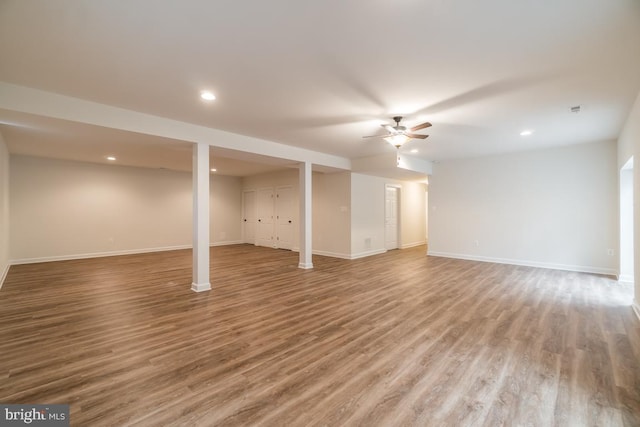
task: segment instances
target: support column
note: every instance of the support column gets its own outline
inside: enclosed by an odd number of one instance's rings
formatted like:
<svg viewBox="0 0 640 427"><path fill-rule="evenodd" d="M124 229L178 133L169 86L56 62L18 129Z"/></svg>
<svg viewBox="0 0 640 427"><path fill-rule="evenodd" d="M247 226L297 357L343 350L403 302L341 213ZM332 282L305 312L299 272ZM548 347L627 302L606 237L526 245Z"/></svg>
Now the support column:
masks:
<svg viewBox="0 0 640 427"><path fill-rule="evenodd" d="M193 160L192 164L193 178L193 238L192 242L193 248L193 280L191 289L196 292L206 291L211 289L209 273L209 217L209 205L210 201L209 188L209 145L202 143L197 143L193 145Z"/></svg>
<svg viewBox="0 0 640 427"><path fill-rule="evenodd" d="M300 227L299 237L300 241L299 264L299 268L305 269L309 269L313 268L312 259L312 164L309 162L300 163L299 169L299 173Z"/></svg>

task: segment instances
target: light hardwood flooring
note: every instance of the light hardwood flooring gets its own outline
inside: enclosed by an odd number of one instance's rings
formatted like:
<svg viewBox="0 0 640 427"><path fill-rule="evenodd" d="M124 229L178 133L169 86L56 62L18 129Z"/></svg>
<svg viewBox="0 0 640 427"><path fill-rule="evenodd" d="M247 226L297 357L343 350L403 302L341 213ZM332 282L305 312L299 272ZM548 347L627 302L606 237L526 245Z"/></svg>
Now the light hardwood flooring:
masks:
<svg viewBox="0 0 640 427"><path fill-rule="evenodd" d="M13 266L0 293L0 403L70 403L72 426L146 425L151 426L203 425L336 426L597 426L640 425L640 323L631 310L632 287L597 275L429 257L424 246L351 261L314 256L314 270L297 269L297 253L240 245L211 249L213 291L200 293L190 291L191 251L183 251Z"/></svg>

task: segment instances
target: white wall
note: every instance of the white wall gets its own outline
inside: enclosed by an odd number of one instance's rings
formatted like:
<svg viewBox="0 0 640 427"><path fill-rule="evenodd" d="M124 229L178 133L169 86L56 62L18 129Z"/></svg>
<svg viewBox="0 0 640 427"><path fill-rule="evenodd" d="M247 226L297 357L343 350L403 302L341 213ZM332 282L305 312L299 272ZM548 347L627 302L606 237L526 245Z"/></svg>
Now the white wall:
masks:
<svg viewBox="0 0 640 427"><path fill-rule="evenodd" d="M400 186L400 247L408 247L426 243L425 196L426 185L419 183L391 180L384 178L353 173L351 177L351 257L358 257L385 252L385 185L392 184Z"/></svg>
<svg viewBox="0 0 640 427"><path fill-rule="evenodd" d="M385 179L361 174L351 173L351 256L356 257L365 256L370 254L385 252L384 230L385 206Z"/></svg>
<svg viewBox="0 0 640 427"><path fill-rule="evenodd" d="M317 254L345 258L351 258L351 180L349 171L339 173L313 175L313 252Z"/></svg>
<svg viewBox="0 0 640 427"><path fill-rule="evenodd" d="M190 246L192 234L192 190L191 173L108 165L104 165L21 156L11 156L10 193L11 235L11 258L18 262L77 257L95 254L122 253ZM213 176L211 180L211 243L240 242L241 183L239 178ZM219 239L223 232L226 239Z"/></svg>
<svg viewBox="0 0 640 427"><path fill-rule="evenodd" d="M10 157L7 147L1 134L0 135L0 286L1 286L8 271L9 265L10 232L9 227L9 178L10 168L9 161Z"/></svg>
<svg viewBox="0 0 640 427"><path fill-rule="evenodd" d="M227 244L242 243L242 179L237 177L227 176L212 174L210 178L210 243L213 245L222 245ZM191 180L189 183L191 187Z"/></svg>
<svg viewBox="0 0 640 427"><path fill-rule="evenodd" d="M618 141L618 170L623 167L630 157L634 157L633 179L634 231L634 269L636 277L640 274L640 173L638 164L640 161L640 93L639 93L624 126ZM640 284L636 278L635 283L635 302L637 313L640 317Z"/></svg>
<svg viewBox="0 0 640 427"><path fill-rule="evenodd" d="M617 253L618 244L616 147L614 142L602 142L482 158L443 162L435 166L434 173L429 182L429 254L444 256L612 274L617 272L618 258L607 254L607 249L613 249Z"/></svg>

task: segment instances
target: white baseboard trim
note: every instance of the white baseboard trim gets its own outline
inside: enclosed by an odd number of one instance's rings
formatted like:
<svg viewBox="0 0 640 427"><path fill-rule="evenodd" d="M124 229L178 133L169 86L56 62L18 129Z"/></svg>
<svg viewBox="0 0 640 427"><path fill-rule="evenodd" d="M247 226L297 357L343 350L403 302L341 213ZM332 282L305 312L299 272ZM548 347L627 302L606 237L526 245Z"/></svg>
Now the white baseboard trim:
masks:
<svg viewBox="0 0 640 427"><path fill-rule="evenodd" d="M420 241L401 245L401 249L406 249L418 246L425 245L426 245L427 242L424 240L422 241Z"/></svg>
<svg viewBox="0 0 640 427"><path fill-rule="evenodd" d="M625 283L629 283L633 284L634 282L634 276L630 275L621 275L618 277L618 281L621 282Z"/></svg>
<svg viewBox="0 0 640 427"><path fill-rule="evenodd" d="M586 266L570 265L523 260L487 257L481 256L433 251L428 250L427 255L430 256L443 257L475 261L488 262L502 264L506 264L533 267L551 269L570 271L598 274L613 276L617 276L617 272L615 269L594 267Z"/></svg>
<svg viewBox="0 0 640 427"><path fill-rule="evenodd" d="M234 245L238 244L242 244L246 243L242 240L237 240L235 241L223 241L212 243L211 242L210 247L221 246ZM191 247L190 245L189 248Z"/></svg>
<svg viewBox="0 0 640 427"><path fill-rule="evenodd" d="M72 260L94 258L116 256L149 253L178 250L191 249L193 245L178 245L162 247L124 250L90 253L68 255L47 257L30 258L13 260L10 261L10 265L16 265L37 263ZM220 242L215 242L210 244L210 247L242 244L242 241L224 241Z"/></svg>
<svg viewBox="0 0 640 427"><path fill-rule="evenodd" d="M632 308L638 319L640 322L640 306L636 300L635 299L632 305Z"/></svg>
<svg viewBox="0 0 640 427"><path fill-rule="evenodd" d="M111 251L79 254L45 257L31 258L12 260L10 264L15 265L37 263L59 261L93 258L137 254L166 251L188 249L192 247L191 245L178 245L173 246L154 248L149 248L126 250Z"/></svg>
<svg viewBox="0 0 640 427"><path fill-rule="evenodd" d="M352 254L350 258L351 259L357 259L375 255L386 253L388 251L385 249L376 249L378 250L374 250Z"/></svg>
<svg viewBox="0 0 640 427"><path fill-rule="evenodd" d="M10 263L12 262L8 262L6 266L3 269L0 275L0 289L2 288L4 281L6 278L10 268L12 264Z"/></svg>
<svg viewBox="0 0 640 427"><path fill-rule="evenodd" d="M313 250L313 254L315 255L324 256L343 259L348 259L346 260L352 259L350 254L338 253L327 251Z"/></svg>

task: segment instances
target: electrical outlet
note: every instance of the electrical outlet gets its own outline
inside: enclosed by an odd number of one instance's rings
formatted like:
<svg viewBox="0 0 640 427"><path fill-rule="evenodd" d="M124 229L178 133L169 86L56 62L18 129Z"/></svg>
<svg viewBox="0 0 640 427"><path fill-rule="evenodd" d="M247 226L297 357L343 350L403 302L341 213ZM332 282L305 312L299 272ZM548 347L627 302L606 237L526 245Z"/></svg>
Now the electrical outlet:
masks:
<svg viewBox="0 0 640 427"><path fill-rule="evenodd" d="M614 249L610 248L606 250L608 251L607 252L608 256L614 256Z"/></svg>
<svg viewBox="0 0 640 427"><path fill-rule="evenodd" d="M479 247L479 240L475 240L474 243L476 247Z"/></svg>

